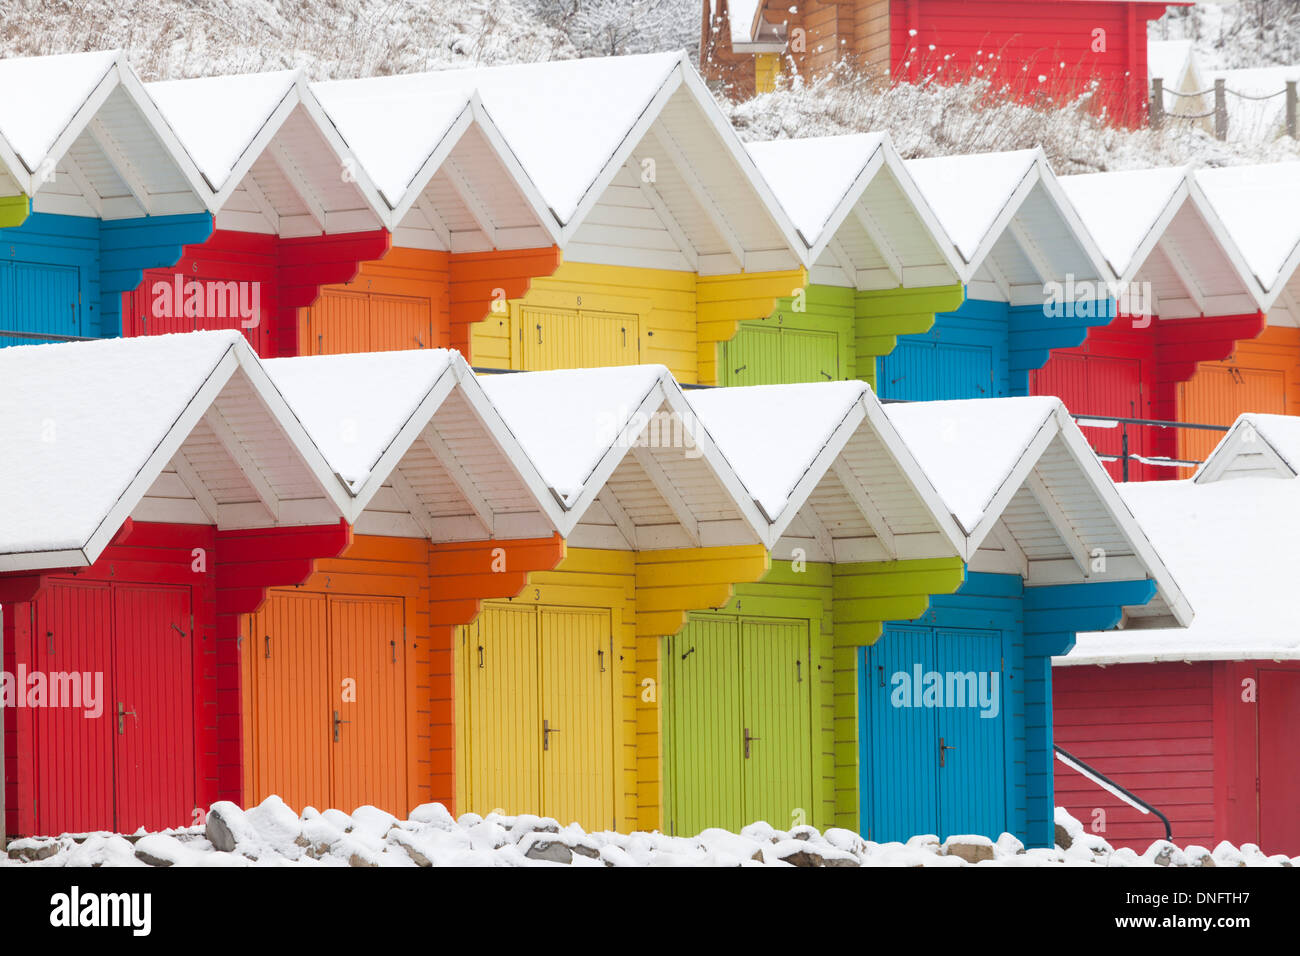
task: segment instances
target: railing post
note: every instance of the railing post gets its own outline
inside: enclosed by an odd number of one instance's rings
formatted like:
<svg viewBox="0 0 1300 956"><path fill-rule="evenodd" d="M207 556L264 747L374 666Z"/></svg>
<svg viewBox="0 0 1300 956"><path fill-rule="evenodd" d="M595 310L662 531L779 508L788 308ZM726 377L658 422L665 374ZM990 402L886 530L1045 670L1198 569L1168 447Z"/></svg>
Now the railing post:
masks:
<svg viewBox="0 0 1300 956"><path fill-rule="evenodd" d="M1297 138L1297 81L1289 79L1286 83L1286 93L1285 97L1286 109L1286 123L1287 135L1293 139Z"/></svg>
<svg viewBox="0 0 1300 956"><path fill-rule="evenodd" d="M1215 98L1214 114L1215 124L1215 138L1222 141L1226 140L1228 123L1226 104L1226 81L1220 78L1215 80L1214 92Z"/></svg>
<svg viewBox="0 0 1300 956"><path fill-rule="evenodd" d="M1127 423L1121 423L1121 430L1122 446L1121 450L1122 472L1122 481L1127 482L1129 479L1129 460Z"/></svg>
<svg viewBox="0 0 1300 956"><path fill-rule="evenodd" d="M1155 76L1152 80L1152 91L1149 112L1150 116L1149 122L1152 129L1158 130L1163 127L1164 111L1163 88L1163 79Z"/></svg>

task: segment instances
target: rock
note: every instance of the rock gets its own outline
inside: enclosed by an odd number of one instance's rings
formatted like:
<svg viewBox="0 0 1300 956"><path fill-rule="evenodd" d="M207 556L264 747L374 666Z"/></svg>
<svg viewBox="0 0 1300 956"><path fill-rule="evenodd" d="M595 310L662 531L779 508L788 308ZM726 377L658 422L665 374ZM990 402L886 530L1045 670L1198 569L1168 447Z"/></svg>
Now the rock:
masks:
<svg viewBox="0 0 1300 956"><path fill-rule="evenodd" d="M523 854L529 859L567 864L572 862L572 851L565 843L551 841L535 840Z"/></svg>
<svg viewBox="0 0 1300 956"><path fill-rule="evenodd" d="M137 847L134 853L135 857L150 866L155 867L169 867L173 865L173 861L153 855L146 850Z"/></svg>
<svg viewBox="0 0 1300 956"><path fill-rule="evenodd" d="M418 806L410 813L408 818L411 822L435 827L440 830L450 831L455 828L456 822L443 804L439 803L429 803Z"/></svg>
<svg viewBox="0 0 1300 956"><path fill-rule="evenodd" d="M1055 835L1054 837L1056 845L1063 850L1068 850L1072 845L1073 841L1068 831L1059 823L1055 823Z"/></svg>
<svg viewBox="0 0 1300 956"><path fill-rule="evenodd" d="M793 829L789 835L791 839L803 841L809 841L819 836L819 832L815 827L809 826L801 826Z"/></svg>
<svg viewBox="0 0 1300 956"><path fill-rule="evenodd" d="M349 858L349 867L370 868L378 867L378 863L363 857L358 853L354 852Z"/></svg>
<svg viewBox="0 0 1300 956"><path fill-rule="evenodd" d="M751 858L751 860L756 861L760 863L764 862L764 858L763 851L760 849L755 852Z"/></svg>
<svg viewBox="0 0 1300 956"><path fill-rule="evenodd" d="M825 859L820 855L810 850L799 850L782 857L783 861L797 867L824 867L826 863Z"/></svg>
<svg viewBox="0 0 1300 956"><path fill-rule="evenodd" d="M8 848L7 855L11 859L23 862L33 862L47 859L55 855L59 849L59 843L55 840L44 840L27 839L13 841Z"/></svg>
<svg viewBox="0 0 1300 956"><path fill-rule="evenodd" d="M227 819L227 812L222 805L218 804L213 806L207 816L205 831L206 837L216 850L224 852L234 852L237 845L235 833Z"/></svg>
<svg viewBox="0 0 1300 956"><path fill-rule="evenodd" d="M571 848L572 852L591 859L596 859L600 858L600 851L596 847L580 843L576 843Z"/></svg>
<svg viewBox="0 0 1300 956"><path fill-rule="evenodd" d="M395 841L407 854L417 866L427 868L432 866L431 861L422 853L407 842L402 840Z"/></svg>
<svg viewBox="0 0 1300 956"><path fill-rule="evenodd" d="M971 864L994 859L994 847L987 843L970 842L949 840L944 846L944 855L955 856Z"/></svg>
<svg viewBox="0 0 1300 956"><path fill-rule="evenodd" d="M861 862L856 859L847 857L828 857L824 859L824 866L829 867L847 867L852 868L861 866Z"/></svg>
<svg viewBox="0 0 1300 956"><path fill-rule="evenodd" d="M294 840L295 845L306 848L311 846L311 842L306 836L301 833Z"/></svg>

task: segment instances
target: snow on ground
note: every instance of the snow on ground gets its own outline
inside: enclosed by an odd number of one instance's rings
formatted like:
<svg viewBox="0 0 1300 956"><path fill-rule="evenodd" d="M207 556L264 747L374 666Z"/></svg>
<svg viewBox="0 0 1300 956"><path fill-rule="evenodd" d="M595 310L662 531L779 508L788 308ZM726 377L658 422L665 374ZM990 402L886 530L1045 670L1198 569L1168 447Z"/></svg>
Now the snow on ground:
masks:
<svg viewBox="0 0 1300 956"><path fill-rule="evenodd" d="M736 833L710 828L693 837L672 837L656 832L585 832L575 824L563 828L549 817L464 814L455 820L441 804L422 804L404 821L374 807L360 807L350 815L337 810L306 810L299 816L274 795L245 813L228 801L213 805L205 827L126 836L99 832L81 837L31 838L12 841L0 866L408 866L845 866L915 867L920 866L1292 866L1295 862L1282 855L1267 856L1251 843L1238 848L1225 841L1213 850L1158 841L1140 855L1129 849L1116 850L1060 808L1056 809L1056 848L1026 850L1019 840L1005 832L996 842L982 836L953 836L942 842L932 835L915 836L906 843L873 843L846 829L800 826L784 832L759 821Z"/></svg>

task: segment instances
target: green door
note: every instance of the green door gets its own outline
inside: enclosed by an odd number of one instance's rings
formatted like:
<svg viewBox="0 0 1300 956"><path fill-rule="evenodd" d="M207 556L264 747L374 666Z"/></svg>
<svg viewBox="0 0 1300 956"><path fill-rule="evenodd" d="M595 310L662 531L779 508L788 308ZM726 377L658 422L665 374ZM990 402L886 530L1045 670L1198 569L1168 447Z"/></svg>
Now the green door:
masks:
<svg viewBox="0 0 1300 956"><path fill-rule="evenodd" d="M810 654L807 621L763 620L703 614L692 616L685 628L667 642L665 704L666 825L672 835L694 835L709 827L723 827L734 831L761 818L780 830L810 820L813 801Z"/></svg>
<svg viewBox="0 0 1300 956"><path fill-rule="evenodd" d="M719 382L725 386L781 384L836 380L840 379L840 335L835 329L809 329L759 323L740 323L737 335L720 347Z"/></svg>

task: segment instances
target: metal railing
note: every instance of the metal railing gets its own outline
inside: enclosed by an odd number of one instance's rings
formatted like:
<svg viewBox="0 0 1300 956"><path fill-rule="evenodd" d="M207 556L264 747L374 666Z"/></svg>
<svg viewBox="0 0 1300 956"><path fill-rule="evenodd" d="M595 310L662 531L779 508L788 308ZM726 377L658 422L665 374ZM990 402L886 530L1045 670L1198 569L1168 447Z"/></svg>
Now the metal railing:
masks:
<svg viewBox="0 0 1300 956"><path fill-rule="evenodd" d="M1055 758L1145 815L1153 814L1160 819L1164 826L1166 840L1172 843L1172 831L1169 819L1157 808L1063 749L1058 745L1054 745Z"/></svg>
<svg viewBox="0 0 1300 956"><path fill-rule="evenodd" d="M1129 462L1134 461L1150 465L1172 467L1195 467L1203 463L1199 460L1181 459L1158 456L1145 456L1130 451L1129 426L1210 431L1222 433L1229 431L1231 426L1126 417L1070 413L1080 427L1093 427L1104 428L1119 427L1121 431L1121 450L1119 455L1111 455L1098 452L1098 458L1103 461L1121 461L1122 481L1129 481Z"/></svg>
<svg viewBox="0 0 1300 956"><path fill-rule="evenodd" d="M0 338L16 338L41 342L69 342L96 341L98 337L61 335L50 333L43 333L24 331L0 329Z"/></svg>
<svg viewBox="0 0 1300 956"><path fill-rule="evenodd" d="M1286 81L1284 89L1270 94L1255 95L1228 89L1223 78L1215 79L1213 88L1194 92L1183 92L1165 89L1163 79L1158 77L1151 80L1152 88L1149 109L1150 126L1154 129L1161 129L1169 118L1180 120L1196 120L1214 117L1215 139L1226 140L1228 128L1227 97L1229 93L1243 100L1262 101L1279 96L1286 96L1284 109L1286 134L1293 139L1297 138L1297 80ZM1168 113L1165 108L1164 98L1166 94L1177 97L1192 99L1201 97L1210 93L1214 94L1214 107L1210 111L1196 114Z"/></svg>

